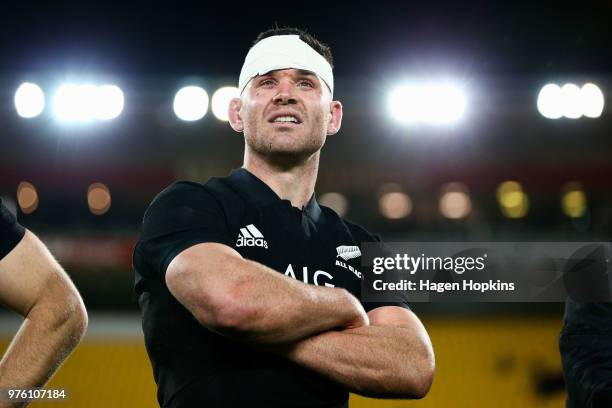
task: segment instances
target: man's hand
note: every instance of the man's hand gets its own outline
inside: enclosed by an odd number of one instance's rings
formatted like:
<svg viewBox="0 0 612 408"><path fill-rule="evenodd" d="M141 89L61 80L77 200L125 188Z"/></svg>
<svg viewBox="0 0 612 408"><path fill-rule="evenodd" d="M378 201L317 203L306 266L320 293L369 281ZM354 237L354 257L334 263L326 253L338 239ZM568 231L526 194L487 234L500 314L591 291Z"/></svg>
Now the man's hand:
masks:
<svg viewBox="0 0 612 408"><path fill-rule="evenodd" d="M14 388L41 387L46 383L84 335L87 324L87 314L79 293L59 264L53 258L42 242L32 232L26 231L25 235L17 246L0 261L0 300L10 308L25 317L24 321L0 362L0 388ZM0 401L0 406L25 406L25 402L14 405L3 405Z"/></svg>
<svg viewBox="0 0 612 408"><path fill-rule="evenodd" d="M166 283L173 296L190 311L201 324L224 335L253 344L268 344L291 343L319 333L334 329L356 328L369 324L369 319L359 301L344 289L313 286L297 281L259 263L244 259L237 251L223 244L211 243L201 243L193 246L183 251L172 260L166 271Z"/></svg>

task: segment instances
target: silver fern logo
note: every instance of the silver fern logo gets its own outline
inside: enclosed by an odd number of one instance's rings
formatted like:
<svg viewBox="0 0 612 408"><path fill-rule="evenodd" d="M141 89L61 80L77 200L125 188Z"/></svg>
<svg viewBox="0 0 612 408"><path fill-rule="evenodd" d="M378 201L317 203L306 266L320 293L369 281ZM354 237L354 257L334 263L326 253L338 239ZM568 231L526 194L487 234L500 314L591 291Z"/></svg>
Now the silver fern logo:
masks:
<svg viewBox="0 0 612 408"><path fill-rule="evenodd" d="M347 261L361 256L361 252L358 246L349 246L343 245L336 248L337 252L337 257L339 257Z"/></svg>

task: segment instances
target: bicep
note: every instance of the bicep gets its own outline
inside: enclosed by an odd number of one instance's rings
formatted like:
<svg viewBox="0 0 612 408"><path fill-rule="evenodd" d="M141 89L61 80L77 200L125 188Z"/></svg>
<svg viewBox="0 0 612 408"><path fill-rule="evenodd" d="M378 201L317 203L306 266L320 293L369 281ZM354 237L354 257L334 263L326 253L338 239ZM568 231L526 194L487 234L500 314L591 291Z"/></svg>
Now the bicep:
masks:
<svg viewBox="0 0 612 408"><path fill-rule="evenodd" d="M29 311L45 294L49 292L49 288L56 287L58 283L62 286L66 286L69 282L62 269L41 241L30 231L26 231L24 236L17 246L0 261L0 300L10 308L25 316Z"/></svg>

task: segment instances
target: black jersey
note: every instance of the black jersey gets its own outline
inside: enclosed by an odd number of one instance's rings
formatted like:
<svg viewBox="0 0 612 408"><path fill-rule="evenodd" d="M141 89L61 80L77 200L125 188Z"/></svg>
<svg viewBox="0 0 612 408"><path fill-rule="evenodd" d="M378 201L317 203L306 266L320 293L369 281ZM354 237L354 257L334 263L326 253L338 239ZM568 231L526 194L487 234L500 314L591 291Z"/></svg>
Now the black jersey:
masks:
<svg viewBox="0 0 612 408"><path fill-rule="evenodd" d="M578 302L569 299L566 303L564 322L559 339L559 344L568 398L567 397L567 408L590 407L612 407L612 303Z"/></svg>
<svg viewBox="0 0 612 408"><path fill-rule="evenodd" d="M3 204L0 198L0 260L11 251L20 241L24 235L25 231L24 227L17 223L17 220Z"/></svg>
<svg viewBox="0 0 612 408"><path fill-rule="evenodd" d="M563 325L559 339L559 345L567 392L567 408L588 407L612 407L612 302L591 302L579 301L568 298L565 305L565 313ZM608 288L607 283L607 278L610 274L608 270L607 254L601 250L589 251L588 258L580 262L590 265L580 277L580 283L588 282L592 285L597 282L598 295L604 295L599 298L608 298L604 294ZM573 254L571 259L582 259L583 255ZM606 277L605 281L596 281L592 277ZM568 281L574 284L579 282Z"/></svg>
<svg viewBox="0 0 612 408"><path fill-rule="evenodd" d="M266 184L244 169L237 169L226 178L212 178L205 184L190 182L178 182L165 189L151 203L144 216L140 238L134 250L135 286L141 311L146 346L158 388L158 401L162 407L236 407L251 406L280 407L342 407L347 405L348 393L343 387L287 360L228 339L203 327L170 293L165 283L165 272L172 259L188 247L205 242L222 243L237 250L244 258L251 259L308 284L345 288L359 299L361 294L360 242L380 240L357 225L343 220L332 210L317 203L314 195L302 210L293 207L289 201L280 199ZM383 304L364 303L365 310L370 310Z"/></svg>

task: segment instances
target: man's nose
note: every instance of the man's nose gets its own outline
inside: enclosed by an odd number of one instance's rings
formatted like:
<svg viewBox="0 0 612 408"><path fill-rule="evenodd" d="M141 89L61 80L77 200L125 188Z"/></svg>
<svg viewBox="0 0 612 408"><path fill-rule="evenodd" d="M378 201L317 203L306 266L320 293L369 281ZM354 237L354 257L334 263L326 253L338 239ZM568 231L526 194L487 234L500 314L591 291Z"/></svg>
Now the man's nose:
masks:
<svg viewBox="0 0 612 408"><path fill-rule="evenodd" d="M295 93L294 86L291 81L283 80L285 81L280 81L277 94L273 97L273 102L279 104L294 104L298 102L295 97Z"/></svg>

